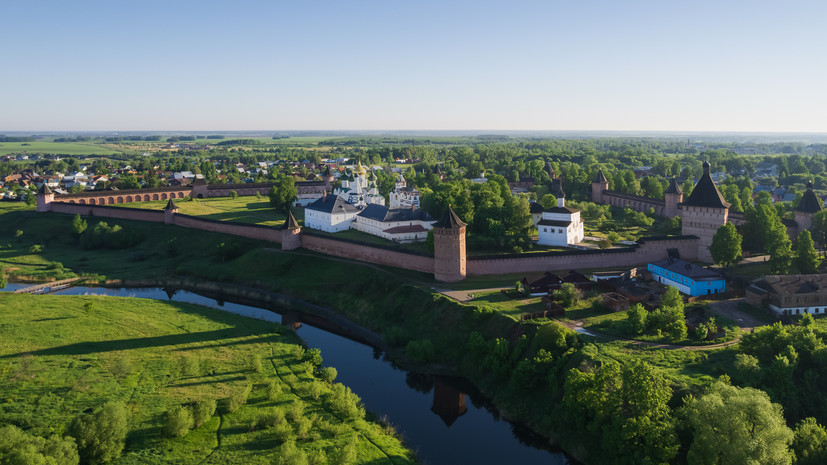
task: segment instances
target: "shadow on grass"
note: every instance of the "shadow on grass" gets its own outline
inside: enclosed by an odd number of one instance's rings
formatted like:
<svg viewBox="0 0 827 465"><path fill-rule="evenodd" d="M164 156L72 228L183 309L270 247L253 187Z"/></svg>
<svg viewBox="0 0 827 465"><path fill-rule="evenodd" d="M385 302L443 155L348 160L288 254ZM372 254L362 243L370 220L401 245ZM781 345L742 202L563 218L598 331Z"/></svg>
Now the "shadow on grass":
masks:
<svg viewBox="0 0 827 465"><path fill-rule="evenodd" d="M178 388L189 387L219 383L223 383L237 381L246 381L248 377L241 375L230 377L230 378L211 379L186 383L171 384L170 387ZM237 372L241 374L241 371ZM218 374L213 376L219 376Z"/></svg>
<svg viewBox="0 0 827 465"><path fill-rule="evenodd" d="M125 350L129 350L152 347L174 346L227 339L234 339L245 335L239 334L239 330L232 328L218 330L161 336L90 342L82 342L28 352L22 352L0 356L0 358L15 358L25 355L37 356L44 355L84 355ZM230 342L223 344L217 344L214 346L227 346L275 342L280 339L275 336L260 338L252 338L248 340ZM257 334L263 334L269 331L263 330ZM251 329L251 335L258 333Z"/></svg>

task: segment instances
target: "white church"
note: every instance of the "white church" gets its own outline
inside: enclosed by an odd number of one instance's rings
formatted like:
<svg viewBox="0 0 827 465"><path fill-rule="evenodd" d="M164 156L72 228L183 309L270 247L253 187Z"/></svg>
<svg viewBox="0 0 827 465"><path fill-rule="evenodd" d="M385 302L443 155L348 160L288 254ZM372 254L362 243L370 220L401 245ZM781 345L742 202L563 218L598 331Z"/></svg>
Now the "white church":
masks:
<svg viewBox="0 0 827 465"><path fill-rule="evenodd" d="M396 182L394 190L390 192L390 207L420 207L420 192L414 187L407 187L405 178L400 174Z"/></svg>
<svg viewBox="0 0 827 465"><path fill-rule="evenodd" d="M376 187L375 176L373 172L368 175L367 170L359 163L353 170L347 169L339 179L341 182L341 187L334 190L333 194L340 197L346 202L359 208L363 208L368 205L373 204L385 205L385 200Z"/></svg>
<svg viewBox="0 0 827 465"><path fill-rule="evenodd" d="M559 179L556 179L554 185L555 194L557 197L558 206L543 210L540 220L537 225L538 229L538 244L552 246L567 246L579 243L584 240L584 224L580 217L580 210L575 209L565 206L565 196Z"/></svg>

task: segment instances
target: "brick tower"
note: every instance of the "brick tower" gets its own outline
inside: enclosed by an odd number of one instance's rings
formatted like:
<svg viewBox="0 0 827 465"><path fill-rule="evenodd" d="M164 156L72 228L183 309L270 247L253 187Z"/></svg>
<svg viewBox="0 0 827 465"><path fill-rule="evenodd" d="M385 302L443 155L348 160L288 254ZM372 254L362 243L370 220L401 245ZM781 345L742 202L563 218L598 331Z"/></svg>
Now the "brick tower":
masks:
<svg viewBox="0 0 827 465"><path fill-rule="evenodd" d="M466 223L462 222L449 205L446 212L438 222L434 224L433 230L434 234L434 275L436 280L446 282L454 282L463 280L466 276L466 246L465 241Z"/></svg>
<svg viewBox="0 0 827 465"><path fill-rule="evenodd" d="M683 200L683 193L674 176L670 180L667 190L665 191L664 198L665 206L663 214L664 217L670 218L678 216L678 211L679 205Z"/></svg>
<svg viewBox="0 0 827 465"><path fill-rule="evenodd" d="M301 247L301 226L298 225L297 221L291 211L288 211L288 216L281 230L281 245L282 250L292 250Z"/></svg>
<svg viewBox="0 0 827 465"><path fill-rule="evenodd" d="M797 234L806 229L809 230L812 225L812 219L814 214L822 210L822 203L814 193L812 181L808 181L807 185L807 189L803 195L799 204L794 211L794 218L797 224Z"/></svg>
<svg viewBox="0 0 827 465"><path fill-rule="evenodd" d="M709 249L714 235L719 227L727 223L729 203L725 202L723 197L712 180L710 174L710 165L706 160L703 164L703 174L688 198L683 204L682 235L694 235L699 237L698 248L698 259L704 261L711 262L712 258Z"/></svg>
<svg viewBox="0 0 827 465"><path fill-rule="evenodd" d="M175 224L175 215L179 211L172 198L170 198L167 204L164 209L164 224Z"/></svg>
<svg viewBox="0 0 827 465"><path fill-rule="evenodd" d="M599 204L603 203L603 192L609 189L609 185L608 181L600 168L592 183L591 188L591 201L595 203Z"/></svg>
<svg viewBox="0 0 827 465"><path fill-rule="evenodd" d="M36 212L45 212L50 211L51 208L50 203L54 201L54 194L48 186L44 183L41 188L36 195Z"/></svg>

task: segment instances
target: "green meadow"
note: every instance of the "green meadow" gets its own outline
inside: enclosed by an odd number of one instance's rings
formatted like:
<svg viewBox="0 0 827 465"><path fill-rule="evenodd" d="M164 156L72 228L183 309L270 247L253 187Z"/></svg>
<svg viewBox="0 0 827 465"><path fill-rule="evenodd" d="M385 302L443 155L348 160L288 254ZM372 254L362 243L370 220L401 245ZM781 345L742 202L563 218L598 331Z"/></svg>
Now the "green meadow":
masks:
<svg viewBox="0 0 827 465"><path fill-rule="evenodd" d="M321 366L319 352L306 350L288 328L194 305L143 299L93 296L41 296L0 294L0 424L17 426L36 436L65 435L73 419L114 400L126 405L128 431L122 455L113 464L164 463L247 464L300 463L302 454L313 463L338 463L403 464L415 461L390 428L369 419L355 394L334 381L336 371ZM169 421L171 413L194 412L197 407L214 403L216 411L194 416L201 425Z"/></svg>

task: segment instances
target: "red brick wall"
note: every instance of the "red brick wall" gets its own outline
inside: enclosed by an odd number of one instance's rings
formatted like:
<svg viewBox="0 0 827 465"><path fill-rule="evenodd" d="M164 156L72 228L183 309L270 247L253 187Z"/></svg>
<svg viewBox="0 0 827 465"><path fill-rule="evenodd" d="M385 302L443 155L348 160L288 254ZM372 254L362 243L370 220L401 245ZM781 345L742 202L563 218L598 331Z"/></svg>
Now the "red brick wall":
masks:
<svg viewBox="0 0 827 465"><path fill-rule="evenodd" d="M131 220L155 222L164 222L164 212L161 210L149 210L113 207L107 207L91 205L72 204L60 202L53 202L49 204L50 206L50 211L61 213L74 214L89 216L124 219Z"/></svg>
<svg viewBox="0 0 827 465"><path fill-rule="evenodd" d="M528 254L518 258L486 259L479 260L469 256L467 263L467 275L478 275L535 272L554 270L637 266L666 258L668 248L678 248L682 258L691 261L697 257L698 240L693 238L666 240L650 240L642 243L626 252L619 252L607 253L603 251L597 251L587 254L579 253L568 255L561 254L548 256Z"/></svg>
<svg viewBox="0 0 827 465"><path fill-rule="evenodd" d="M372 263L408 269L428 273L434 273L434 261L433 257L415 255L374 247L315 236L303 234L301 239L303 248L322 253Z"/></svg>
<svg viewBox="0 0 827 465"><path fill-rule="evenodd" d="M281 230L274 227L258 227L250 225L243 225L235 223L208 221L195 218L184 215L177 214L174 218L174 224L183 227L201 230L221 233L239 236L257 240L279 243L281 242Z"/></svg>

